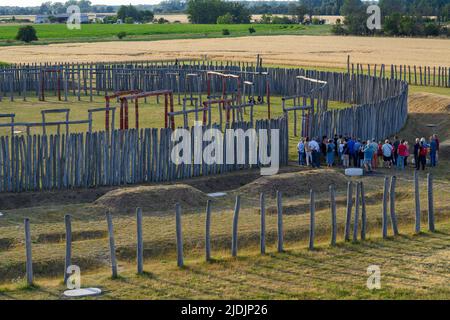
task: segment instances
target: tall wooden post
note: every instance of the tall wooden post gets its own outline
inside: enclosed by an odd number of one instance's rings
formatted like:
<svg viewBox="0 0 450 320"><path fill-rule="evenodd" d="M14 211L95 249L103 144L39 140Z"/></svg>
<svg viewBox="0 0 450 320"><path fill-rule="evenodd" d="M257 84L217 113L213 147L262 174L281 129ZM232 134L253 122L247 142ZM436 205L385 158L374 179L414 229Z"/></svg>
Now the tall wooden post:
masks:
<svg viewBox="0 0 450 320"><path fill-rule="evenodd" d="M279 191L277 191L277 216L278 236L278 247L277 245L278 252L282 252L283 250L283 219L282 200L282 193Z"/></svg>
<svg viewBox="0 0 450 320"><path fill-rule="evenodd" d="M266 229L265 214L266 216L265 207L265 197L264 193L261 193L260 196L260 245L260 250L261 254L265 254L266 250L265 237Z"/></svg>
<svg viewBox="0 0 450 320"><path fill-rule="evenodd" d="M354 226L353 233L353 241L356 242L358 238L359 217L360 195L360 185L358 182L356 186L355 206Z"/></svg>
<svg viewBox="0 0 450 320"><path fill-rule="evenodd" d="M211 200L207 200L206 212L205 231L205 253L206 261L210 261L211 257L211 249L210 236L211 216Z"/></svg>
<svg viewBox="0 0 450 320"><path fill-rule="evenodd" d="M419 174L418 170L414 170L414 186L415 206L415 231L416 233L420 233L421 229L421 210L420 203L419 182Z"/></svg>
<svg viewBox="0 0 450 320"><path fill-rule="evenodd" d="M309 240L309 250L313 250L314 248L315 228L315 194L313 190L310 190L310 221Z"/></svg>
<svg viewBox="0 0 450 320"><path fill-rule="evenodd" d="M143 265L144 261L143 256L143 243L142 222L142 209L137 207L136 211L137 231L137 249L136 247L137 253L137 273L142 275L143 271Z"/></svg>
<svg viewBox="0 0 450 320"><path fill-rule="evenodd" d="M353 203L352 200L353 189L353 185L351 181L349 181L347 187L347 203L346 218L345 231L345 235L344 237L345 241L349 241L350 239L351 216Z"/></svg>
<svg viewBox="0 0 450 320"><path fill-rule="evenodd" d="M383 200L382 209L382 234L383 238L386 238L387 236L387 210L388 194L389 182L388 177L385 177L384 182Z"/></svg>
<svg viewBox="0 0 450 320"><path fill-rule="evenodd" d="M26 273L27 285L31 286L32 284L33 286L33 276L32 255L31 240L30 223L29 218L25 218L24 222L25 232L25 237L26 257Z"/></svg>
<svg viewBox="0 0 450 320"><path fill-rule="evenodd" d="M177 203L176 206L176 236L177 256L177 266L181 268L184 264L183 255L183 244L182 235L181 214L181 207L179 203Z"/></svg>
<svg viewBox="0 0 450 320"><path fill-rule="evenodd" d="M365 240L366 238L367 222L366 205L365 200L365 196L364 185L362 181L360 183L361 202L362 206L361 211L361 240Z"/></svg>
<svg viewBox="0 0 450 320"><path fill-rule="evenodd" d="M240 195L237 195L235 204L233 220L232 231L232 257L236 257L237 256L238 244L238 223L240 207Z"/></svg>
<svg viewBox="0 0 450 320"><path fill-rule="evenodd" d="M68 268L71 264L72 246L72 235L71 220L71 216L69 215L65 215L65 226L66 232L65 236L66 244L65 265L64 276L64 284L68 283L67 282L68 276L69 276L67 272Z"/></svg>
<svg viewBox="0 0 450 320"><path fill-rule="evenodd" d="M390 189L390 213L392 225L393 232L395 236L399 234L398 229L397 220L395 210L395 196L396 180L396 176L392 176L391 178Z"/></svg>
<svg viewBox="0 0 450 320"><path fill-rule="evenodd" d="M109 237L110 253L111 265L112 275L112 279L117 278L117 267L116 256L115 247L114 234L112 218L111 213L108 212L106 215L108 228Z"/></svg>
<svg viewBox="0 0 450 320"><path fill-rule="evenodd" d="M335 189L334 185L330 185L329 187L330 197L331 221L332 226L331 241L331 245L334 246L336 245L337 229L336 207L335 194Z"/></svg>
<svg viewBox="0 0 450 320"><path fill-rule="evenodd" d="M435 226L434 209L434 205L433 200L434 202L433 195L433 177L431 173L428 173L427 176L428 197L428 217L429 231L434 232L435 232Z"/></svg>

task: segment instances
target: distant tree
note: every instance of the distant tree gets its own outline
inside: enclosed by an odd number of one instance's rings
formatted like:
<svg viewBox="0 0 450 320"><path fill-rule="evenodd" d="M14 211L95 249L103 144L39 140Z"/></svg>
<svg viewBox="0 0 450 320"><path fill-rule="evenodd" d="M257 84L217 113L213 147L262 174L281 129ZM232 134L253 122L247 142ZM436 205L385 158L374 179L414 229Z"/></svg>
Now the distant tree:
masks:
<svg viewBox="0 0 450 320"><path fill-rule="evenodd" d="M216 24L232 24L233 22L233 16L229 13L225 13L227 14L218 17L217 20Z"/></svg>
<svg viewBox="0 0 450 320"><path fill-rule="evenodd" d="M267 24L273 23L272 22L272 15L270 14L263 14L260 20L260 23Z"/></svg>
<svg viewBox="0 0 450 320"><path fill-rule="evenodd" d="M274 16L272 19L272 24L292 24L295 22L287 16Z"/></svg>
<svg viewBox="0 0 450 320"><path fill-rule="evenodd" d="M117 22L117 16L106 16L105 18L104 16L103 23L106 24L113 24Z"/></svg>
<svg viewBox="0 0 450 320"><path fill-rule="evenodd" d="M427 22L424 27L424 31L425 35L430 36L438 36L440 31L439 28L439 26L434 22Z"/></svg>
<svg viewBox="0 0 450 320"><path fill-rule="evenodd" d="M124 23L129 24L133 24L135 22L134 19L135 18L130 17L126 17L124 21Z"/></svg>
<svg viewBox="0 0 450 320"><path fill-rule="evenodd" d="M400 20L398 28L398 33L401 35L412 36L416 35L420 35L422 32L420 26L420 24L419 19L413 16L402 16Z"/></svg>
<svg viewBox="0 0 450 320"><path fill-rule="evenodd" d="M157 22L155 23L162 24L168 23L170 22L166 19L162 17L161 17L155 21Z"/></svg>
<svg viewBox="0 0 450 320"><path fill-rule="evenodd" d="M367 24L366 6L362 2L361 0L345 0L341 8L341 14L345 16L344 24L346 28L350 34L359 35L363 35L368 33Z"/></svg>
<svg viewBox="0 0 450 320"><path fill-rule="evenodd" d="M148 10L141 10L143 11L138 10L135 6L130 5L126 6L122 5L119 9L117 13L117 18L120 19L125 22L128 18L132 18L134 23L134 21L139 22L149 22L153 20L154 16L153 12Z"/></svg>
<svg viewBox="0 0 450 320"><path fill-rule="evenodd" d="M122 39L126 37L127 35L127 33L122 31L123 32L119 32L116 36L118 37L116 38Z"/></svg>
<svg viewBox="0 0 450 320"><path fill-rule="evenodd" d="M198 24L214 24L217 22L217 18L227 12L226 9L226 3L221 0L189 0L187 4L187 10L188 18L191 23Z"/></svg>
<svg viewBox="0 0 450 320"><path fill-rule="evenodd" d="M300 5L294 3L290 3L289 6L289 13L292 17L293 20L298 23L303 23L305 15L308 13L308 9L307 8L304 4L300 4Z"/></svg>
<svg viewBox="0 0 450 320"><path fill-rule="evenodd" d="M233 21L233 23L242 24L246 24L250 23L251 19L251 15L249 10L244 4L236 2L232 2L230 3L226 3L226 12L231 14Z"/></svg>
<svg viewBox="0 0 450 320"><path fill-rule="evenodd" d="M390 15L385 17L383 25L383 30L385 34L390 35L395 35L399 34L400 28L401 14L399 13L394 13Z"/></svg>
<svg viewBox="0 0 450 320"><path fill-rule="evenodd" d="M51 11L53 15L64 13L66 12L67 8L63 3L60 2L56 2L51 4Z"/></svg>
<svg viewBox="0 0 450 320"><path fill-rule="evenodd" d="M450 21L450 3L449 3L443 7L441 13L441 19L443 22L447 22Z"/></svg>
<svg viewBox="0 0 450 320"><path fill-rule="evenodd" d="M187 12L190 23L201 24L212 24L217 23L219 17L227 14L228 12L232 17L232 23L250 23L251 17L250 11L244 4L236 2L228 2L221 0L188 0L186 13Z"/></svg>
<svg viewBox="0 0 450 320"><path fill-rule="evenodd" d="M49 14L51 13L51 9L52 3L48 1L49 2L45 2L41 3L41 5L39 9L39 13L42 14Z"/></svg>
<svg viewBox="0 0 450 320"><path fill-rule="evenodd" d="M51 23L55 23L59 21L58 20L54 15L49 15L48 17L48 21Z"/></svg>
<svg viewBox="0 0 450 320"><path fill-rule="evenodd" d="M346 34L346 30L343 25L341 21L341 19L337 19L335 24L332 27L332 32L335 34L340 35L344 35Z"/></svg>
<svg viewBox="0 0 450 320"><path fill-rule="evenodd" d="M18 32L15 38L16 40L21 41L28 43L33 41L37 41L38 39L35 28L32 26L30 25L26 25L28 26L23 26L19 28Z"/></svg>

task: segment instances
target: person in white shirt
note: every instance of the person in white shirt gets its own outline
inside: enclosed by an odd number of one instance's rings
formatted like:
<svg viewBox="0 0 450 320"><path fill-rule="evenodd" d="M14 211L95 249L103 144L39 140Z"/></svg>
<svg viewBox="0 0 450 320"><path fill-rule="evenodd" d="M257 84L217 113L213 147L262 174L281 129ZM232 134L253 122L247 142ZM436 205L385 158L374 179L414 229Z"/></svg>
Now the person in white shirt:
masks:
<svg viewBox="0 0 450 320"><path fill-rule="evenodd" d="M382 149L383 155L384 165L390 168L391 168L392 163L392 159L393 147L389 142L389 140L385 140L385 144L383 144Z"/></svg>
<svg viewBox="0 0 450 320"><path fill-rule="evenodd" d="M313 168L315 167L319 168L320 166L320 147L316 140L314 139L312 139L309 143L309 148L311 149L312 159L312 164Z"/></svg>
<svg viewBox="0 0 450 320"><path fill-rule="evenodd" d="M298 164L303 166L304 164L305 166L305 146L304 141L305 140L301 139L298 144L297 146L298 152Z"/></svg>

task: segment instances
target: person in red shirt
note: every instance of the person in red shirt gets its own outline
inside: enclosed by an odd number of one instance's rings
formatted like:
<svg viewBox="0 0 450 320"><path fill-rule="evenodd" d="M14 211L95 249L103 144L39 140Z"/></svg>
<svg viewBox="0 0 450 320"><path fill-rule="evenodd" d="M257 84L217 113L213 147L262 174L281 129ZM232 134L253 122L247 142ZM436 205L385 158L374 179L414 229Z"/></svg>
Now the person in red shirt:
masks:
<svg viewBox="0 0 450 320"><path fill-rule="evenodd" d="M405 144L405 140L401 140L400 144L399 144L397 152L398 156L397 163L397 168L401 170L405 169L404 168L405 160L404 160L407 155L407 147Z"/></svg>

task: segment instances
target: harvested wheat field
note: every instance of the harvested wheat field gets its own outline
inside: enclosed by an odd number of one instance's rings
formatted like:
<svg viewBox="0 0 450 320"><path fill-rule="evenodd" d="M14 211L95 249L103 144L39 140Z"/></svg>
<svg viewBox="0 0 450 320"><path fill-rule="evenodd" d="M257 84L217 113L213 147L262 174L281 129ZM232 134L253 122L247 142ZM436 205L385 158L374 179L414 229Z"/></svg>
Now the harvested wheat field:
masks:
<svg viewBox="0 0 450 320"><path fill-rule="evenodd" d="M197 58L206 54L210 59L244 61L254 61L257 54L262 54L265 64L277 64L326 67L337 68L346 66L347 55L351 55L353 61L363 63L379 64L440 65L450 65L450 56L442 53L450 51L450 41L441 39L380 38L360 37L317 36L262 36L258 37L250 37L207 39L166 40L158 41L140 41L60 44L4 47L0 52L0 61L16 63L49 62L84 62L107 61L140 60L154 60L182 58Z"/></svg>

